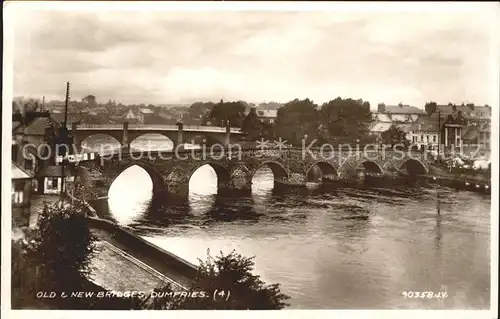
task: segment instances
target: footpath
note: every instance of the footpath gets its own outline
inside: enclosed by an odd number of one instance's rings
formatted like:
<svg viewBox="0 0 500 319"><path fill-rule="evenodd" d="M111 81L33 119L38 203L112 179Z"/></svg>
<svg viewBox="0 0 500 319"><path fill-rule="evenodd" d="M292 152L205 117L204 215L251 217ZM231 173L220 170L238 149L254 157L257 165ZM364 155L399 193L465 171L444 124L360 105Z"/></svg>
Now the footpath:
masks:
<svg viewBox="0 0 500 319"><path fill-rule="evenodd" d="M115 231L108 229L103 229L107 227L96 226L96 219L91 218L91 231L102 241L113 247L114 251L128 259L134 265L128 265L134 268L138 267L149 273L153 274L162 280L161 284L171 283L173 288L181 289L185 290L189 288L196 278L197 272L197 268L188 262L150 243L127 230L121 229ZM107 221L99 220L98 223L112 223ZM130 276L136 275L133 271ZM124 263L123 267L129 267Z"/></svg>
<svg viewBox="0 0 500 319"><path fill-rule="evenodd" d="M161 288L170 284L173 291L184 291L189 289L196 278L198 270L196 266L167 251L149 242L137 235L130 229L120 226L110 221L99 218L95 209L87 203L75 198L68 194L68 206L71 200L82 203L87 209L88 220L91 231L98 239L96 254L92 261L92 268L91 281L108 290L121 291L150 291L156 288ZM30 228L36 227L39 212L45 204L52 205L59 200L59 196L47 196L43 195L34 197L30 219Z"/></svg>

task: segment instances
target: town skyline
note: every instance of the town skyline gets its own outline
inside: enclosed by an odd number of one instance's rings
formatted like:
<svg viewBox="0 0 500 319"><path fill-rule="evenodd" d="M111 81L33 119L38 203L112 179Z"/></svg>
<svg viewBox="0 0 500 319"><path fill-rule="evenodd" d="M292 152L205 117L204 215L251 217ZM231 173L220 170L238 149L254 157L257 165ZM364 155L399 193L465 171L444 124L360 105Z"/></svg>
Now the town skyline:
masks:
<svg viewBox="0 0 500 319"><path fill-rule="evenodd" d="M483 83L492 83L493 36L487 12L482 9L468 12L388 12L382 13L340 12L210 12L153 13L145 10L139 16L126 12L45 11L42 16L34 8L15 18L14 96L29 96L57 100L64 96L64 82L72 82L72 96L96 95L100 101L115 100L125 104L191 104L197 101L242 100L250 103L271 102L284 103L291 100L308 98L320 104L339 97L367 100L374 107L379 103L394 104L403 103L421 108L429 101L460 104L470 102L479 105L495 105L494 90Z"/></svg>

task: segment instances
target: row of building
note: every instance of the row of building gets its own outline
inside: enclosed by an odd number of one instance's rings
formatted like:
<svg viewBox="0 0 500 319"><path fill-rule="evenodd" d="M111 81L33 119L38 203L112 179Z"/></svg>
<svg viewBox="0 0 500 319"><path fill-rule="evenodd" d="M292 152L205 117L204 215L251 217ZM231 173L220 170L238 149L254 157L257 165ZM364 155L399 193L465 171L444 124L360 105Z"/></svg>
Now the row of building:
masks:
<svg viewBox="0 0 500 319"><path fill-rule="evenodd" d="M420 147L424 146L430 149L437 147L438 143L446 147L461 147L465 145L479 145L486 150L490 150L491 126L491 107L487 105L483 106L474 106L473 104L463 105L435 105L435 108L427 112L413 106L400 104L398 105L386 105L382 103L378 105L377 112L373 112L373 122L370 128L370 134L376 136L381 143L382 139L382 134L393 126L396 126L406 133L406 139L411 143Z"/></svg>
<svg viewBox="0 0 500 319"><path fill-rule="evenodd" d="M68 118L72 121L79 121L83 123L103 124L112 123L122 123L126 121L130 123L165 124L175 124L183 114L184 107L176 107L168 108L150 105L124 105L111 100L104 104L98 104L94 95L88 95L80 101L70 101L68 108ZM62 116L65 111L65 106L63 101L51 101L47 103L43 103L45 109L55 116Z"/></svg>
<svg viewBox="0 0 500 319"><path fill-rule="evenodd" d="M61 134L62 118L54 116L47 111L40 112L28 112L24 114L13 114L11 157L12 167L12 186L11 191L13 212L12 216L14 225L28 226L32 194L47 195L59 195L63 189L63 180L70 182L74 179L75 173L70 166L64 168L57 163L55 144L61 144L62 139Z"/></svg>

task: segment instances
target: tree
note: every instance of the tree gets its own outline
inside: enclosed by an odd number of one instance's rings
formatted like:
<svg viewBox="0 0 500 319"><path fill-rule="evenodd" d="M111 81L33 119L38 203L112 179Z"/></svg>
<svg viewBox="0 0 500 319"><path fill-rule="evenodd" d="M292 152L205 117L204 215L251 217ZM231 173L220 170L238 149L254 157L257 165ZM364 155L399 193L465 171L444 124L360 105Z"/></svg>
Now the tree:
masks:
<svg viewBox="0 0 500 319"><path fill-rule="evenodd" d="M90 263L95 251L95 236L91 233L83 207L76 205L61 208L58 203L51 206L45 206L39 216L37 227L33 235L33 245L31 251L32 258L37 262L41 290L46 291L56 292L59 297L61 292L81 291L88 283L87 278L91 271ZM69 304L75 301L71 298L66 298ZM64 303L64 299L54 300Z"/></svg>
<svg viewBox="0 0 500 319"><path fill-rule="evenodd" d="M406 138L406 134L402 129L395 125L391 125L391 127L386 131L382 133L382 140L385 145L390 144L393 148L395 144L402 144L406 146L408 142Z"/></svg>
<svg viewBox="0 0 500 319"><path fill-rule="evenodd" d="M302 145L302 141L307 134L307 141L319 138L318 130L320 123L319 111L317 111L317 105L309 99L301 100L296 99L287 103L282 107L278 109L277 116L275 123L275 133L277 138L281 137L282 138L293 145Z"/></svg>
<svg viewBox="0 0 500 319"><path fill-rule="evenodd" d="M243 121L245 117L245 103L241 101L235 102L225 102L221 100L220 102L214 105L209 113L204 117L203 122L204 124L208 124L216 126L225 126L229 123L230 126L235 127L241 127Z"/></svg>
<svg viewBox="0 0 500 319"><path fill-rule="evenodd" d="M430 101L432 102L427 102L425 105L425 109L426 113L430 116L431 115L437 110L437 106L436 102L434 102ZM449 106L451 104L450 102Z"/></svg>
<svg viewBox="0 0 500 319"><path fill-rule="evenodd" d="M13 101L12 102L12 112L15 113L21 113L23 117L24 117L26 113L39 111L41 107L41 101L37 99L29 98L31 99L17 99Z"/></svg>
<svg viewBox="0 0 500 319"><path fill-rule="evenodd" d="M229 255L224 255L221 251L220 255L214 258L208 252L206 261L199 260L200 264L197 278L189 293L197 292L199 293L204 292L204 297L200 298L180 298L173 300L169 297L162 300L156 300L149 304L149 308L160 309L187 309L210 310L263 310L282 309L289 305L286 302L290 297L282 293L279 288L279 284L265 284L258 275L252 274L254 266L253 258L247 258L233 251ZM164 292L172 292L171 285L158 290Z"/></svg>
<svg viewBox="0 0 500 319"><path fill-rule="evenodd" d="M183 124L190 125L201 125L204 118L212 109L215 103L209 102L195 102L189 107L182 117Z"/></svg>
<svg viewBox="0 0 500 319"><path fill-rule="evenodd" d="M330 139L336 140L342 142L346 141L355 142L357 139L364 140L368 137L369 127L372 121L372 116L370 110L370 103L362 100L344 99L339 97L324 104L321 107L322 126Z"/></svg>
<svg viewBox="0 0 500 319"><path fill-rule="evenodd" d="M114 115L116 113L117 107L116 103L114 103L110 98L105 107L109 115Z"/></svg>
<svg viewBox="0 0 500 319"><path fill-rule="evenodd" d="M262 135L263 131L263 124L258 117L255 108L252 108L248 114L243 121L242 126L241 128L243 132L247 134L247 136L249 139L254 141L260 139Z"/></svg>

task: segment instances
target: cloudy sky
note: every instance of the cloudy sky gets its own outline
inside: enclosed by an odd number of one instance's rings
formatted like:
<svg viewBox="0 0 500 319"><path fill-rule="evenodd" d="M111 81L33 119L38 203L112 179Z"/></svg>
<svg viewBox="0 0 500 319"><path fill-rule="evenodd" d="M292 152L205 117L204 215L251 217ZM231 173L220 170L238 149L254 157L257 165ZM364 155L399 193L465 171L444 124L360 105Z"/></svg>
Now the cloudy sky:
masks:
<svg viewBox="0 0 500 319"><path fill-rule="evenodd" d="M177 12L144 10L140 12L87 10L83 11L25 10L15 18L14 69L14 95L63 99L66 80L71 82L73 100L93 93L100 102L115 99L123 103L189 103L199 100L243 100L255 102L268 101L284 102L296 98L310 98L319 103L341 96L367 99L373 106L382 101L388 104L402 102L422 107L428 99L443 103L472 101L478 104L492 104L493 38L491 14L487 11L461 12L292 12L250 11Z"/></svg>

